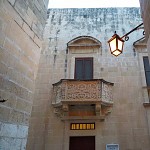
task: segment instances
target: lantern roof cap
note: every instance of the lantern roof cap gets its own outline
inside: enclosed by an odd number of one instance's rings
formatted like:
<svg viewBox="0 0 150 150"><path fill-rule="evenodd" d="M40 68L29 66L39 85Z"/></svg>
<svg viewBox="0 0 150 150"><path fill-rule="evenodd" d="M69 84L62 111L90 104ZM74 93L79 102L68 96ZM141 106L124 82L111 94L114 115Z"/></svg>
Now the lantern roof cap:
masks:
<svg viewBox="0 0 150 150"><path fill-rule="evenodd" d="M114 38L118 38L120 41L124 42L124 41L117 33L116 35L116 31L115 33L112 37L112 38L108 40L108 43L112 41Z"/></svg>

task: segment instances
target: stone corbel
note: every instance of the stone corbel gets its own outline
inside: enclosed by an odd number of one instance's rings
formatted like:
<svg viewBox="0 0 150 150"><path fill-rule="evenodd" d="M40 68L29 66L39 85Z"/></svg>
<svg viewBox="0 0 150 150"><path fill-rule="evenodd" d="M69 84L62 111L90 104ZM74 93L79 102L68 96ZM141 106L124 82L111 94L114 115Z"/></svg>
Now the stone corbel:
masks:
<svg viewBox="0 0 150 150"><path fill-rule="evenodd" d="M63 104L62 109L64 113L64 116L68 116L69 107L68 104Z"/></svg>
<svg viewBox="0 0 150 150"><path fill-rule="evenodd" d="M104 106L102 110L102 113L105 115L109 115L107 114L111 113L112 107L110 106Z"/></svg>
<svg viewBox="0 0 150 150"><path fill-rule="evenodd" d="M101 115L101 104L96 104L95 108L96 114L96 116Z"/></svg>
<svg viewBox="0 0 150 150"><path fill-rule="evenodd" d="M56 114L56 116L61 117L62 115L62 111L60 107L56 107L55 109L54 107L54 114Z"/></svg>

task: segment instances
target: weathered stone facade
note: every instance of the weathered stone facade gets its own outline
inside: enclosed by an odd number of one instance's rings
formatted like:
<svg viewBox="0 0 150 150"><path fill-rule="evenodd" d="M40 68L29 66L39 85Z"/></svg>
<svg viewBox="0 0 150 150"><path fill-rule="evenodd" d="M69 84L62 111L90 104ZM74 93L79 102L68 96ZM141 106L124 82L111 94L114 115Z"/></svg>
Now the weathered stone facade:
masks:
<svg viewBox="0 0 150 150"><path fill-rule="evenodd" d="M149 59L150 61L150 14L149 16L150 12L150 1L148 0L139 0L140 2L141 10L142 18L144 23L144 27L146 36L146 40L147 48ZM145 107L146 111L147 118L148 120L149 130L150 132L150 101L147 105L147 107ZM149 90L150 92L150 87Z"/></svg>
<svg viewBox="0 0 150 150"><path fill-rule="evenodd" d="M44 37L43 47L40 60L36 83L33 111L32 110L31 122L29 132L29 138L28 149L38 149L69 150L69 141L71 136L95 136L95 149L105 149L107 144L115 143L119 145L120 149L125 150L148 150L150 146L150 137L147 116L147 111L143 105L144 102L149 102L147 91L142 89L146 84L142 57L148 54L146 47L139 42L134 48L133 46L133 42L142 37L142 31L140 30L133 32L129 41L125 42L124 52L117 58L111 55L107 43L108 39L113 35L115 30L119 35L123 35L135 27L142 22L140 15L140 8L100 8L98 9L52 9L48 11L49 17L46 25ZM82 117L81 112L78 118L74 118L70 116L66 119L62 119L58 113L58 111L52 104L54 100L53 97L53 84L57 82L61 79L74 79L74 74L75 58L79 58L82 57L93 57L94 62L93 77L94 79L98 79L102 78L107 81L114 83L113 92L113 104L111 112L105 117L103 121L90 116L90 118ZM87 123L95 121L95 130L70 130L70 123ZM95 45L89 46L89 41L83 38L86 37L97 39L101 43L100 47L96 47ZM77 47L73 46L69 46L70 41L74 40L77 38L82 39L72 44L81 44ZM65 104L62 109L67 112L69 108ZM86 114L90 109L88 106ZM97 106L96 109L100 109Z"/></svg>
<svg viewBox="0 0 150 150"><path fill-rule="evenodd" d="M141 11L142 17L144 24L144 28L146 33L147 47L149 55L149 60L150 58L150 14L149 16L150 12L150 1L148 0L138 0L140 1Z"/></svg>
<svg viewBox="0 0 150 150"><path fill-rule="evenodd" d="M130 40L126 42L123 54L116 58L110 54L107 42L116 30L119 35L123 35L142 22L139 8L109 8L87 9L54 9L48 10L47 19L45 24L48 0L36 0L32 1L28 0L0 0L0 100L8 100L0 105L0 150L21 150L25 149L32 150L46 150L50 149L57 150L69 150L70 137L83 136L95 136L95 150L106 148L106 144L119 144L120 150L148 150L150 146L150 121L149 100L147 91L143 61L143 56L147 56L147 50L150 44L146 47L145 41L136 42L133 47L133 42L142 37L141 30L136 31L130 36ZM72 79L67 82L73 81L76 85L82 83L74 81L75 58L80 58L87 57L93 58L93 78L97 80L89 81L96 83L104 80L98 80L102 78L107 81L114 83L113 90L113 102L106 103L107 99L111 95L105 91L103 104L99 103L91 96L88 103L78 101L74 103L70 101L59 106L54 101L54 93L53 84L63 79ZM149 43L149 22L148 15L149 1L145 2L141 1L141 6L146 34L146 38ZM96 128L93 130L70 130L70 123L94 123ZM89 95L88 87L85 91ZM83 98L81 94L75 96ZM78 105L74 107L77 103L85 105ZM98 91L103 91L101 90L98 85ZM43 39L43 31L44 33L44 42ZM87 87L90 85L85 83ZM75 93L79 93L77 89ZM74 93L70 96L74 97ZM75 92L72 89L71 93Z"/></svg>
<svg viewBox="0 0 150 150"><path fill-rule="evenodd" d="M0 150L23 150L26 146L28 130L29 120L31 113L33 102L34 89L34 85L37 73L40 55L42 47L42 40L43 32L45 25L48 0L44 0L42 1L38 0L34 1L26 0L0 0L0 100L8 100L5 102L0 104Z"/></svg>

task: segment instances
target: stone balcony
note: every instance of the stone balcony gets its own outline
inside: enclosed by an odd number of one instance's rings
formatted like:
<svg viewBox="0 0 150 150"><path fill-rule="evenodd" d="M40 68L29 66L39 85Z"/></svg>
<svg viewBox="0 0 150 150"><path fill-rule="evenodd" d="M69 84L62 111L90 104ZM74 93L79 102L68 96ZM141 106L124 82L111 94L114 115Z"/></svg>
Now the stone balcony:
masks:
<svg viewBox="0 0 150 150"><path fill-rule="evenodd" d="M67 120L68 119L94 119L98 119L103 120L106 114L108 114L111 110L113 103L112 93L113 83L108 82L102 79L84 80L65 79L61 79L60 81L54 84L53 85L53 100L54 112L63 119Z"/></svg>

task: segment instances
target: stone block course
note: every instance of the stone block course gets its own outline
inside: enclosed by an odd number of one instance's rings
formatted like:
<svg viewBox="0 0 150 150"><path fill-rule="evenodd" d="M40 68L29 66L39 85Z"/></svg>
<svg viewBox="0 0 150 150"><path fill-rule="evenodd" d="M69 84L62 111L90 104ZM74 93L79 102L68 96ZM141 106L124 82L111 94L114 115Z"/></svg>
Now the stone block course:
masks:
<svg viewBox="0 0 150 150"><path fill-rule="evenodd" d="M28 7L28 3L25 2L27 1L17 0L16 1L14 7L17 12L19 13L22 18L24 18L24 16L27 12Z"/></svg>
<svg viewBox="0 0 150 150"><path fill-rule="evenodd" d="M6 39L4 43L4 46L3 46L5 50L5 51L9 51L9 54L10 52L13 57L15 56L18 60L20 57L21 53L21 49L17 47L17 45L11 40L7 38Z"/></svg>
<svg viewBox="0 0 150 150"><path fill-rule="evenodd" d="M39 37L42 35L42 31L36 33L32 29L32 23L42 22L36 14L35 14L32 6L35 5L33 1L29 1L15 0L2 0L0 3L0 98L8 100L4 103L0 105L0 112L1 110L0 121L5 122L5 126L11 126L12 122L14 126L18 126L20 124L29 126L29 120L31 112L33 100L34 86L34 81L36 77L40 55L41 47L41 39L35 40L36 44L33 40L35 33ZM9 130L9 134L6 139L5 135L1 135L0 145L2 149L22 150L26 147L28 127L24 130L20 129L17 129L17 135L14 135L12 139L11 135L14 131ZM40 16L45 16L46 18L46 14L43 10L40 14ZM5 128L2 129L6 132L8 130ZM42 6L46 3L42 1L41 3L45 3ZM45 24L42 24L43 28ZM24 132L25 136L22 136ZM31 6L28 4L33 4Z"/></svg>
<svg viewBox="0 0 150 150"><path fill-rule="evenodd" d="M9 0L7 1L11 3L11 5L15 5L14 4L16 0Z"/></svg>
<svg viewBox="0 0 150 150"><path fill-rule="evenodd" d="M25 149L27 132L28 127L26 126L19 125L9 124L4 123L0 122L0 127L1 125L0 132L1 133L0 136L1 140L0 141L1 148L5 150L6 149L13 149L17 150L18 148L18 150L23 149L21 150ZM5 138L2 138L3 137Z"/></svg>
<svg viewBox="0 0 150 150"><path fill-rule="evenodd" d="M41 45L42 46L41 40L35 35L33 41L34 39L34 41L40 49Z"/></svg>
<svg viewBox="0 0 150 150"><path fill-rule="evenodd" d="M23 20L16 10L14 10L14 8L10 5L6 2L8 1L5 1L3 9L4 10L4 14L8 17L9 17L9 21L13 21L14 20L18 25L22 27L23 21Z"/></svg>
<svg viewBox="0 0 150 150"><path fill-rule="evenodd" d="M24 22L23 25L23 29L33 40L34 34L34 33L28 25Z"/></svg>
<svg viewBox="0 0 150 150"><path fill-rule="evenodd" d="M16 110L12 110L9 117L9 121L16 124L22 124L24 120L24 114L23 113Z"/></svg>
<svg viewBox="0 0 150 150"><path fill-rule="evenodd" d="M26 101L22 99L17 99L16 108L16 109L26 113L30 113L32 108L32 106L30 102L28 101Z"/></svg>
<svg viewBox="0 0 150 150"><path fill-rule="evenodd" d="M5 35L4 34L0 32L0 44L3 45L5 40Z"/></svg>
<svg viewBox="0 0 150 150"><path fill-rule="evenodd" d="M0 93L1 97L2 97L8 101L5 102L5 106L8 108L15 108L16 106L17 99L16 96L11 93L9 93L3 90L0 90Z"/></svg>
<svg viewBox="0 0 150 150"><path fill-rule="evenodd" d="M0 120L4 120L2 121L7 122L9 120L10 112L11 112L10 109L2 106L0 106L0 113L1 111L0 116Z"/></svg>

